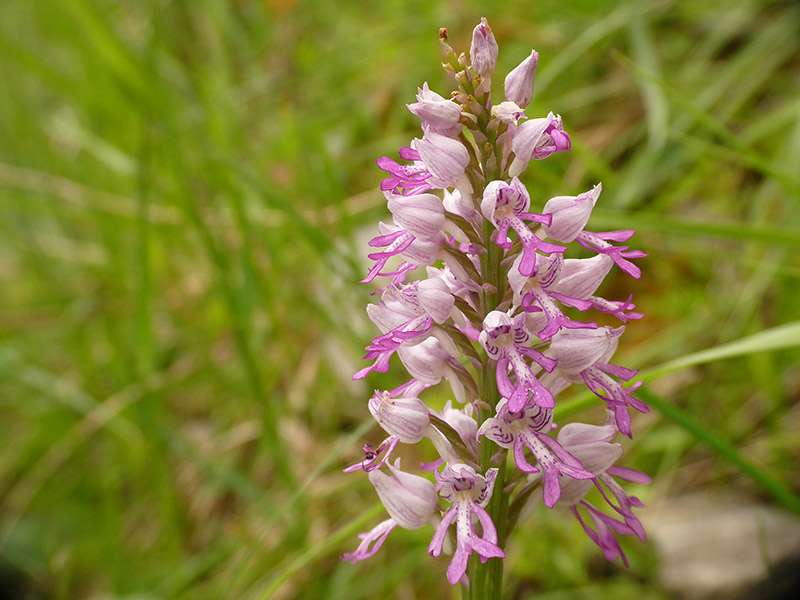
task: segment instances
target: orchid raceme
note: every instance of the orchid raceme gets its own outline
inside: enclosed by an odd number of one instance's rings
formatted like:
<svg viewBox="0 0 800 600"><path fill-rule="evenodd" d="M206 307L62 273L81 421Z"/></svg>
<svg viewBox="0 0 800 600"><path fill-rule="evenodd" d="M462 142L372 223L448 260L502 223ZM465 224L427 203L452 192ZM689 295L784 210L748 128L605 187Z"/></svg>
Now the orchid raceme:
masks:
<svg viewBox="0 0 800 600"><path fill-rule="evenodd" d="M381 185L393 223L380 223L369 257L374 262L363 281L378 284L379 302L369 305L366 313L381 333L366 346L368 365L353 376L357 380L402 364L411 379L392 391L376 391L367 408L387 436L375 447L365 444L363 459L344 469L348 472L365 471L390 517L360 536L362 543L342 560L355 562L372 556L396 527L411 529L431 526L430 555L452 554L445 572L451 585L461 581L471 598L499 597L505 545L516 523L505 518L511 508L523 515L522 504L541 501L547 508L567 507L607 558L625 560L616 535L646 536L633 510L644 505L618 482L648 483L646 475L615 465L623 446L612 441L618 434L632 436L631 409L646 413L647 407L632 395L636 371L609 363L626 327L599 326L593 319L603 312L624 323L641 318L631 300L610 300L596 294L614 267L638 279L642 271L632 260L647 255L626 245L633 231L590 232L586 230L602 190L600 183L575 195L539 198L524 184L524 172L532 163L572 149L561 115L527 116L540 55L533 50L504 79L505 100L492 105L491 83L499 48L486 18L474 30L470 52L456 55L442 32L445 70L459 86L448 99L422 84L408 110L420 120L421 134L393 157L379 158L377 164L387 175ZM607 419L603 425L552 422L561 392L573 384L586 385L606 407ZM423 443L427 438L437 455L415 475L388 461L399 445ZM426 390L445 379L459 408L449 402L440 412L426 405ZM584 497L594 487L614 514L604 513Z"/></svg>

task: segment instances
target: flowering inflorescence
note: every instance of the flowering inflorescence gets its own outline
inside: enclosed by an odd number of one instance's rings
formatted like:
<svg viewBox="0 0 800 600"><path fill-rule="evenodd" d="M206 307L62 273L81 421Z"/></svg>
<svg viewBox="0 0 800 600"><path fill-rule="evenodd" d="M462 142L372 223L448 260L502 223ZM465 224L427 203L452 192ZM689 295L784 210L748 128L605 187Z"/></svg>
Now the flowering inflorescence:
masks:
<svg viewBox="0 0 800 600"><path fill-rule="evenodd" d="M640 318L631 300L608 300L594 294L614 265L637 279L642 273L630 259L646 256L624 245L634 231L589 232L585 228L602 191L600 183L576 196L557 196L537 205L519 177L531 162L572 148L559 114L529 119L524 111L531 99L538 58L535 50L504 78L505 101L492 105L490 84L499 49L485 19L474 29L470 55L456 55L441 32L445 69L459 86L448 100L423 85L409 110L422 120L422 136L399 150L400 162L384 156L377 165L389 174L381 184L392 219L370 243L374 264L363 282L384 281L380 303L367 306L368 316L381 332L366 348L369 365L353 376L360 380L372 371L386 372L395 353L412 378L392 391L376 391L367 408L388 436L376 447L364 446L365 458L344 471L365 470L390 518L360 536L362 544L342 559L355 562L373 555L396 526L413 530L430 524L435 528L428 550L435 557L445 549L453 555L446 574L450 583L464 581L472 553L482 562L504 557L503 546L524 506L538 499L548 507L567 507L608 559L625 558L615 535L646 536L632 509L643 504L624 492L617 479L647 483L646 475L614 465L623 449L612 441L617 432L631 436L630 408L646 413L647 407L630 394L638 386L626 384L637 372L609 363L624 330L577 319L568 310L603 312L623 322ZM553 420L556 397L573 383L583 383L606 404L608 417L603 425L569 423L558 430ZM420 468L429 476L410 474L388 460L398 444L412 444L429 438L441 458ZM441 413L428 408L419 395L445 377L462 409L447 405ZM594 486L611 509L605 513L584 498ZM590 258L564 258L572 242L594 253ZM407 282L408 274L425 266L425 278Z"/></svg>

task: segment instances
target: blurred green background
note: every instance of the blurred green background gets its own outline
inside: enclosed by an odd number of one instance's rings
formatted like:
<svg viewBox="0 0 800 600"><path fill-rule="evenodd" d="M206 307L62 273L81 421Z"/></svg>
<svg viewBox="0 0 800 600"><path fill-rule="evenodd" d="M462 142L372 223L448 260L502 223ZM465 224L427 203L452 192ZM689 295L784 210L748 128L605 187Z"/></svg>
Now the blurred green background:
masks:
<svg viewBox="0 0 800 600"><path fill-rule="evenodd" d="M338 561L383 514L365 477L340 473L342 467L359 459L361 443L381 439L365 408L372 389L403 382L400 368L357 385L350 378L373 331L364 313L370 289L356 283L366 272L365 243L386 213L374 160L406 144L420 130L406 107L423 81L445 95L453 88L439 67L438 27L447 26L453 47L465 51L479 17L487 16L500 45L496 96L504 74L536 48L541 56L530 116L561 113L575 150L533 165L525 179L539 205L555 194L575 194L602 180L604 192L591 223L593 230L637 228L634 246L648 252L641 281L617 273L600 291L619 300L632 292L645 319L632 323L615 362L648 370L645 397L658 410L636 418L624 465L648 471L655 483L636 492L651 505L700 489L796 510L800 488L800 352L800 6L794 1L708 0L529 2L254 0L1 0L0 14L0 597L53 599L388 598L460 598L443 578L447 559L426 556L431 531L395 531L376 557L353 566ZM569 514L539 510L519 533L507 564L509 596L560 598L665 598L658 545L623 542L632 566L608 565ZM577 395L567 411L591 420L598 416Z"/></svg>

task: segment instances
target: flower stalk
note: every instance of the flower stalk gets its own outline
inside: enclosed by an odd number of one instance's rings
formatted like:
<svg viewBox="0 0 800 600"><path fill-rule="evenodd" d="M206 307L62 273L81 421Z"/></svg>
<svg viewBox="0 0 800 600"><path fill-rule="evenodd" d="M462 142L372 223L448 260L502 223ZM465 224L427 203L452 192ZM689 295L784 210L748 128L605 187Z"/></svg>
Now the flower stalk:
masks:
<svg viewBox="0 0 800 600"><path fill-rule="evenodd" d="M500 449L490 440L484 436L479 440L479 457L481 470L485 471L494 466L498 468L494 494L488 505L487 510L497 529L500 548L504 548L506 536L506 518L509 499L504 491L506 471L506 449ZM487 251L480 256L481 272L485 283L481 293L481 322L502 300L500 291L505 289L505 283L502 279L500 265L503 255L503 249L489 242L494 229L488 219L482 222L482 245ZM483 563L475 555L472 559L472 577L469 592L470 600L502 597L503 560L499 558L491 559ZM478 411L481 424L492 416L497 405L500 401L500 394L496 383L496 364L490 360L487 353L483 352L480 376L480 398L483 402L483 407ZM495 159L495 164L499 164L493 141L489 141L491 132L486 131L486 125L479 120L482 132L487 138L487 153ZM480 164L492 181L496 173L490 172L485 160ZM485 190L485 185L475 189L475 197L482 197Z"/></svg>

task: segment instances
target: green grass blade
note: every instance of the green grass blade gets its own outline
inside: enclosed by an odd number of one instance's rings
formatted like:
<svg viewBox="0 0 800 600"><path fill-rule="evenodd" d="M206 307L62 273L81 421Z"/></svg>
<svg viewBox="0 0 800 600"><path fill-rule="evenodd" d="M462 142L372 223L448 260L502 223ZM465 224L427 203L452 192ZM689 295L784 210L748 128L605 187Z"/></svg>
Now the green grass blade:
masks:
<svg viewBox="0 0 800 600"><path fill-rule="evenodd" d="M279 571L273 576L266 576L253 585L243 597L248 600L265 600L269 598L287 581L295 574L321 556L327 554L340 543L356 535L371 520L386 510L379 502L370 509L365 510L359 518L344 526L330 536L308 549Z"/></svg>
<svg viewBox="0 0 800 600"><path fill-rule="evenodd" d="M637 391L637 395L649 405L674 422L698 440L704 443L722 458L736 467L764 489L786 508L800 515L800 498L776 479L771 476L761 467L748 460L731 444L699 422L692 416L644 388Z"/></svg>
<svg viewBox="0 0 800 600"><path fill-rule="evenodd" d="M760 352L766 352L800 346L800 320L769 329L747 337L709 349L693 353L667 362L661 365L644 370L639 375L639 381L650 381L666 374L694 366Z"/></svg>

